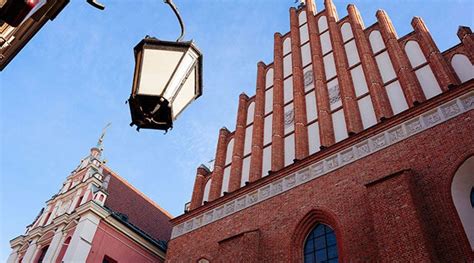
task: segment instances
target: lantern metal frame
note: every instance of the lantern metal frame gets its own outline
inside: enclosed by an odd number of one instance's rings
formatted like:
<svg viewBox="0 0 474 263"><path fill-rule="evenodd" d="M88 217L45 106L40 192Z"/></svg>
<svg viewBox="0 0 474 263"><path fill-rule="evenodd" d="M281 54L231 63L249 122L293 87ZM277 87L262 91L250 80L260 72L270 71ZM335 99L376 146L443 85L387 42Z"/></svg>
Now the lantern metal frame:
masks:
<svg viewBox="0 0 474 263"><path fill-rule="evenodd" d="M187 50L191 49L199 55L197 59L191 68L197 68L194 85L195 89L193 98L182 108L184 109L193 101L202 95L202 54L192 41L182 42L163 41L152 37L147 36L136 45L134 49L135 61L135 68L132 92L128 101L130 108L132 119L130 126L136 125L138 131L142 128L149 129L154 129L167 130L173 127L173 120L181 114L182 110L175 115L173 114L172 104L176 95L170 101L163 97L168 87L169 81L163 89L160 95L154 95L138 94L143 63L144 49L153 49L175 51L183 51L183 55ZM189 70L188 74L183 80L178 90L175 90L178 94L183 84L187 79L192 70ZM174 75L179 66L184 54L180 61L176 66L172 74L170 80Z"/></svg>

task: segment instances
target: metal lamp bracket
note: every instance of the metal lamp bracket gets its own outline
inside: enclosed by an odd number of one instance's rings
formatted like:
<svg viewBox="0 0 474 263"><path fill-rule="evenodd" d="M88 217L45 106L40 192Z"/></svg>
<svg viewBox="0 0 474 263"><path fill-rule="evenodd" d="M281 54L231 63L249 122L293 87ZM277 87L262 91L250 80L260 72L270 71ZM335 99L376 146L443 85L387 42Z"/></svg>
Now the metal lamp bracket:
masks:
<svg viewBox="0 0 474 263"><path fill-rule="evenodd" d="M94 7L98 9L103 10L105 9L105 6L103 4L99 3L95 0L87 0L88 3Z"/></svg>
<svg viewBox="0 0 474 263"><path fill-rule="evenodd" d="M171 8L175 14L177 18L181 28L181 33L179 37L177 38L176 42L180 42L183 40L185 33L185 26L183 21L176 6L172 0L164 0L164 3L168 4ZM105 5L104 5L100 3L95 0L87 0L87 3L98 9L103 10L105 9Z"/></svg>

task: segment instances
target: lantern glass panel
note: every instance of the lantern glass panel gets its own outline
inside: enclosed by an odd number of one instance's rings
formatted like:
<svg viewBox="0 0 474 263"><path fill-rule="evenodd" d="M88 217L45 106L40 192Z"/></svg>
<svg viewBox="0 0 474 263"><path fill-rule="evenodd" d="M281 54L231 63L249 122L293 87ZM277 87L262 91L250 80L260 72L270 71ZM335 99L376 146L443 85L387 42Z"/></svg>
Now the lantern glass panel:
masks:
<svg viewBox="0 0 474 263"><path fill-rule="evenodd" d="M181 92L180 89L181 85L183 85L193 68L197 61L198 56L192 49L188 49L188 50L181 61L178 67L174 73L170 81L168 86L165 91L163 97L169 101L172 102L177 93Z"/></svg>
<svg viewBox="0 0 474 263"><path fill-rule="evenodd" d="M169 50L149 49L145 48L143 53L139 84L137 94L144 95L149 95L162 96L163 92L173 73L177 67L180 61L183 56L183 52L174 50Z"/></svg>
<svg viewBox="0 0 474 263"><path fill-rule="evenodd" d="M193 101L196 96L196 68L193 68L190 75L189 76L185 82L181 89L177 94L172 103L173 110L172 115L173 120Z"/></svg>

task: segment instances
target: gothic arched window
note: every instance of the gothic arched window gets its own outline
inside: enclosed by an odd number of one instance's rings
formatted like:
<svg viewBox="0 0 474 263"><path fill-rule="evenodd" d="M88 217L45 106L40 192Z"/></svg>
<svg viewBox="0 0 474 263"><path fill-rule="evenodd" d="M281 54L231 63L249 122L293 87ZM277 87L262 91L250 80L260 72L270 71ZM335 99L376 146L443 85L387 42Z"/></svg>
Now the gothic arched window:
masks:
<svg viewBox="0 0 474 263"><path fill-rule="evenodd" d="M471 249L474 249L474 231L471 230L474 229L474 189L474 155L465 160L455 173L451 186L451 193L454 204L462 224L467 237L471 246Z"/></svg>
<svg viewBox="0 0 474 263"><path fill-rule="evenodd" d="M330 227L326 225L318 223L311 231L306 239L304 247L304 262L307 263L333 263L338 262L338 255L336 237L334 230Z"/></svg>

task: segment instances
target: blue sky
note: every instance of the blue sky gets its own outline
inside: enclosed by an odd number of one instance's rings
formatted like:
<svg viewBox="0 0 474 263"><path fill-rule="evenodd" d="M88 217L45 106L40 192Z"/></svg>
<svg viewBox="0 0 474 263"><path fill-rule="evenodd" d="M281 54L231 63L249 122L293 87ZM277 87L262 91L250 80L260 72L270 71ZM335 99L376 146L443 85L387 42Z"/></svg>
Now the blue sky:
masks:
<svg viewBox="0 0 474 263"><path fill-rule="evenodd" d="M165 135L159 131L142 130L139 134L130 125L129 107L124 103L130 94L134 64L132 49L146 34L167 40L175 40L179 33L178 23L168 6L157 0L101 0L107 6L105 11L96 10L82 0L71 2L55 20L48 23L0 74L1 139L0 150L0 261L5 260L10 252L8 241L24 232L26 225L30 224L46 201L58 191L65 178L95 144L105 123L112 122L104 143L104 155L110 167L175 216L181 214L185 203L190 200L196 168L214 158L219 127L225 126L233 130L235 125L238 96L242 91L252 96L255 91L257 61L271 62L273 55L273 33L289 31L289 7L296 5L293 0L175 0L187 26L186 40L194 39L204 54L204 95L191 105L174 124L174 129ZM441 50L445 50L459 42L456 33L458 25L473 26L474 2L466 0L436 1L405 0L395 1L371 0L335 0L341 18L345 16L347 3L355 3L361 12L367 27L375 22L376 9L385 9L394 23L400 37L412 31L410 23L412 16L422 16ZM317 0L317 10L323 10L322 0Z"/></svg>

